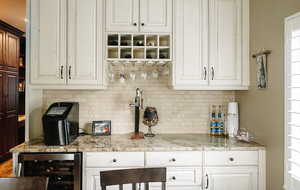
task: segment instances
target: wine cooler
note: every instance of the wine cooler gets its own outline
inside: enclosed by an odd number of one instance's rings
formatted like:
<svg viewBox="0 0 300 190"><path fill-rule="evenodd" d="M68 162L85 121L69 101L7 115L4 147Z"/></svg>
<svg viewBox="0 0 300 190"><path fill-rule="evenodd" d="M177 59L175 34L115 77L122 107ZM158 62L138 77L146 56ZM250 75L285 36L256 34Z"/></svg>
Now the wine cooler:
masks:
<svg viewBox="0 0 300 190"><path fill-rule="evenodd" d="M48 190L81 190L81 186L82 176L81 177L82 153L23 153L19 155L19 176L45 176L49 178Z"/></svg>

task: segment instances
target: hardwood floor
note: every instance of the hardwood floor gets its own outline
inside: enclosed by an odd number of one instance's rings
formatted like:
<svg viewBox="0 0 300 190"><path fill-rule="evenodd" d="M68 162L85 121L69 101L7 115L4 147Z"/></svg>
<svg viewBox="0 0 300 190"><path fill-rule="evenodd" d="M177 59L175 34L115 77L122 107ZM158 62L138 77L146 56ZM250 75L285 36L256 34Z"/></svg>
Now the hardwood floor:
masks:
<svg viewBox="0 0 300 190"><path fill-rule="evenodd" d="M2 163L0 163L0 177L12 177L12 160L7 160L9 161L6 161Z"/></svg>

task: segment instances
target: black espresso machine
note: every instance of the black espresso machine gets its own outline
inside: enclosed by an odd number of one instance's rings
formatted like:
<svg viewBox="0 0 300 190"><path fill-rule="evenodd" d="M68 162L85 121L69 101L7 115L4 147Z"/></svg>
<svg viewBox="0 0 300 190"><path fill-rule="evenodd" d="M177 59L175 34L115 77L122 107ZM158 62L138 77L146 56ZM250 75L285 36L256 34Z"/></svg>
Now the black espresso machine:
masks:
<svg viewBox="0 0 300 190"><path fill-rule="evenodd" d="M70 144L78 137L79 133L79 104L75 102L59 102L51 105L43 116L42 120L43 120L44 139L44 143L49 146L53 146L57 145L61 146Z"/></svg>

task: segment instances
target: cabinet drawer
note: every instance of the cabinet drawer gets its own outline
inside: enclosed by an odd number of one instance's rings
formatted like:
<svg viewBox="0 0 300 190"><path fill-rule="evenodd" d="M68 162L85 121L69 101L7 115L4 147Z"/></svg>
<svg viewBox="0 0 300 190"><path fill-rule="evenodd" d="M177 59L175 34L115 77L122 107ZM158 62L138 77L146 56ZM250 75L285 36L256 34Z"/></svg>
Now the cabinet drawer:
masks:
<svg viewBox="0 0 300 190"><path fill-rule="evenodd" d="M168 168L167 171L167 184L170 185L201 185L202 169L201 167L197 168Z"/></svg>
<svg viewBox="0 0 300 190"><path fill-rule="evenodd" d="M146 155L146 166L160 166L165 167L172 166L198 166L202 165L202 152L147 152Z"/></svg>
<svg viewBox="0 0 300 190"><path fill-rule="evenodd" d="M144 167L144 153L142 152L105 152L103 153L86 153L86 167L107 167L111 168L118 167Z"/></svg>
<svg viewBox="0 0 300 190"><path fill-rule="evenodd" d="M205 165L226 165L224 166L233 165L258 165L258 152L256 151L207 151L209 152L205 152Z"/></svg>

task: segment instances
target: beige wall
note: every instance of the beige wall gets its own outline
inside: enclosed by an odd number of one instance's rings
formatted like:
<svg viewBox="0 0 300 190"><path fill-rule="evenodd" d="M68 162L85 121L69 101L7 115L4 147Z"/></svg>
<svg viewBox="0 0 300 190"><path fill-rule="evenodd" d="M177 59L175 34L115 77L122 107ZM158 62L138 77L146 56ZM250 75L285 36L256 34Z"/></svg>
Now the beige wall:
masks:
<svg viewBox="0 0 300 190"><path fill-rule="evenodd" d="M258 90L256 87L256 68L255 61L251 59L251 87L249 91L237 93L237 97L240 101L241 113L241 126L248 128L254 132L260 142L264 143L267 147L267 190L282 190L284 169L283 165L284 157L284 102L283 104L284 93L284 18L300 11L300 0L250 0L250 17L251 21L250 44L251 54L264 48L272 50L272 54L269 58L269 88L265 90Z"/></svg>

